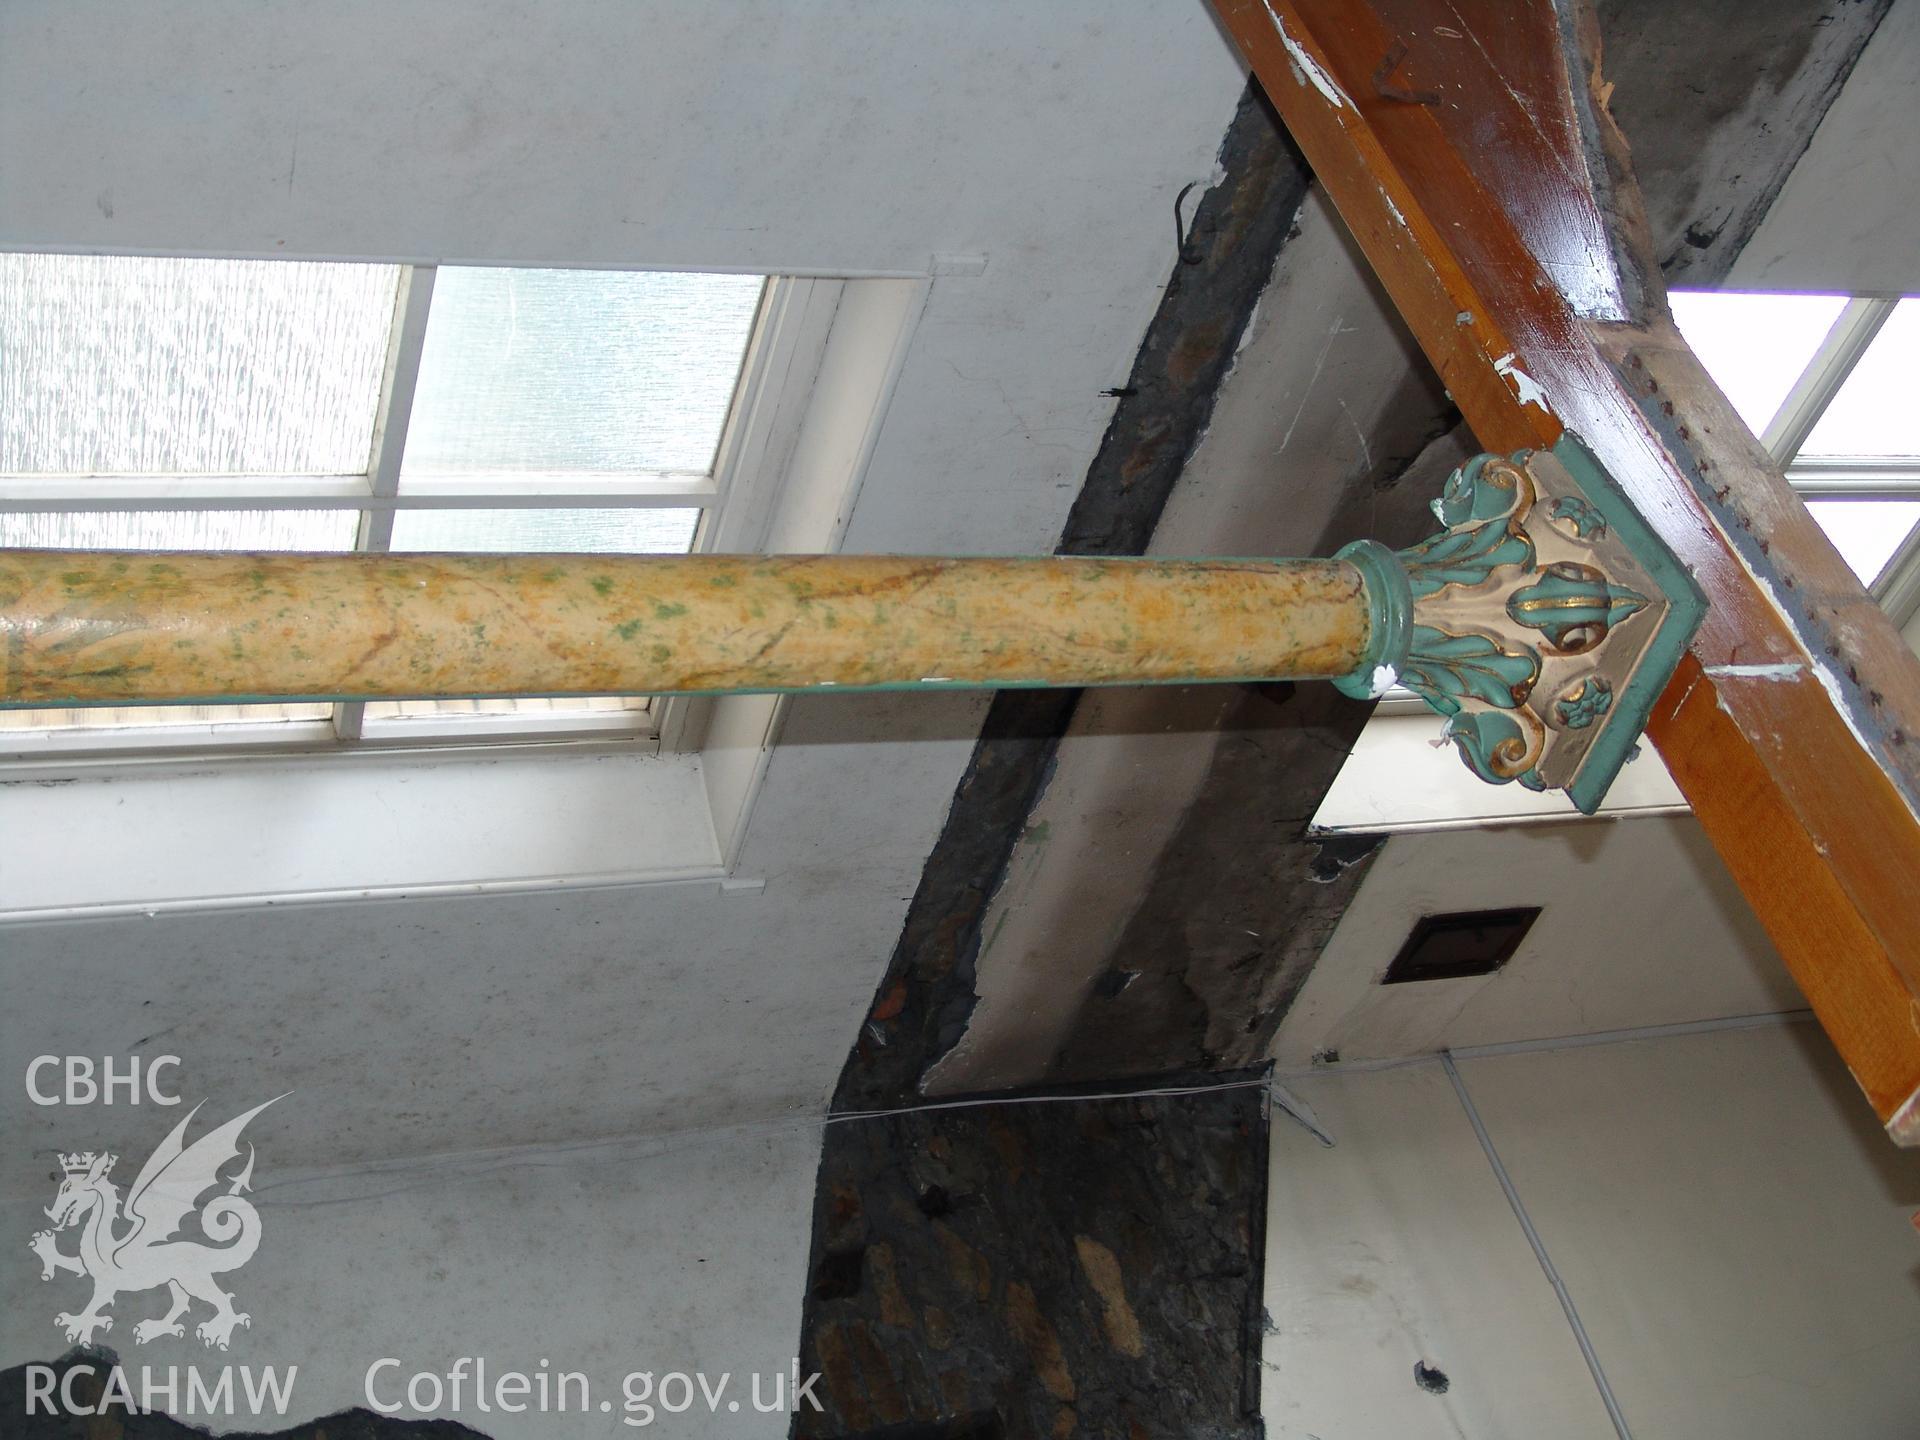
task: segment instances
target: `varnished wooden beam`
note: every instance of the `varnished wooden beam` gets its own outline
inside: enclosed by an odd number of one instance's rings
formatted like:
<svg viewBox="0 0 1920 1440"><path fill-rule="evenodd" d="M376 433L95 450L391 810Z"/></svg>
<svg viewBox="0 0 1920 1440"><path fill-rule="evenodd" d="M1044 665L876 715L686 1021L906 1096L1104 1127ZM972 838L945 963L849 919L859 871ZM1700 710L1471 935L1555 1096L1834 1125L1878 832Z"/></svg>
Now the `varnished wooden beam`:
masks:
<svg viewBox="0 0 1920 1440"><path fill-rule="evenodd" d="M1567 429L1582 437L1705 591L1713 608L1649 726L1655 744L1890 1133L1905 1145L1920 1138L1920 666L1692 356L1667 315L1625 150L1608 117L1591 16L1570 0L1562 11L1543 0L1215 0L1215 6L1482 444L1497 451L1552 444Z"/></svg>

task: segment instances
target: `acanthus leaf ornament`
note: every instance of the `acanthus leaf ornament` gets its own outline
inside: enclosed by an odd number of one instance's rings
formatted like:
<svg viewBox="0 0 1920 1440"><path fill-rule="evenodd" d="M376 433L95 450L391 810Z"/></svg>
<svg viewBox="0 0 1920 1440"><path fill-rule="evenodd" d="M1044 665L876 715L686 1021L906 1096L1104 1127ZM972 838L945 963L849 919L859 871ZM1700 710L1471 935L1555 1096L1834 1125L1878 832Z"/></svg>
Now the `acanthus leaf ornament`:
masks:
<svg viewBox="0 0 1920 1440"><path fill-rule="evenodd" d="M1490 782L1567 789L1578 808L1591 812L1626 758L1706 606L1695 585L1578 440L1568 434L1553 450L1477 456L1452 474L1433 508L1445 529L1397 554L1365 540L1340 552L1367 577L1377 639L1364 666L1338 683L1351 695L1376 695L1396 679L1448 720L1444 732L1473 772Z"/></svg>

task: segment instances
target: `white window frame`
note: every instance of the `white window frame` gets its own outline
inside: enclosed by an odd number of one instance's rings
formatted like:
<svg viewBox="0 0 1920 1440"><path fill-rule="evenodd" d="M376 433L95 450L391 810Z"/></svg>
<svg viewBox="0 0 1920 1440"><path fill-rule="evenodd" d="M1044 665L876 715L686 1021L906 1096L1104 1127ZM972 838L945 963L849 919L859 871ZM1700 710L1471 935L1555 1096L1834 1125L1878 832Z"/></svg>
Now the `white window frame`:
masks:
<svg viewBox="0 0 1920 1440"><path fill-rule="evenodd" d="M1774 460L1782 466L1790 486L1804 498L1826 500L1890 498L1920 499L1920 458L1879 459L1804 457L1800 453L1809 436L1904 297L1861 296L1850 299L1760 438ZM1920 610L1920 524L1914 525L1867 591L1885 610L1896 629L1904 628Z"/></svg>
<svg viewBox="0 0 1920 1440"><path fill-rule="evenodd" d="M386 551L396 508L698 508L702 513L691 548L696 552L755 550L764 542L778 496L781 469L798 431L845 282L833 278L768 276L710 474L698 477L614 477L538 491L521 474L410 480L406 499L399 499L400 471L438 266L402 266L367 471L355 476L181 477L0 476L0 508L14 512L255 509L347 509L361 512L356 550ZM454 759L531 745L557 749L616 748L622 753L655 753L696 744L710 706L686 697L668 697L620 710L368 718L365 701L335 704L327 718L0 731L0 776L25 770L83 772L103 765L397 752Z"/></svg>

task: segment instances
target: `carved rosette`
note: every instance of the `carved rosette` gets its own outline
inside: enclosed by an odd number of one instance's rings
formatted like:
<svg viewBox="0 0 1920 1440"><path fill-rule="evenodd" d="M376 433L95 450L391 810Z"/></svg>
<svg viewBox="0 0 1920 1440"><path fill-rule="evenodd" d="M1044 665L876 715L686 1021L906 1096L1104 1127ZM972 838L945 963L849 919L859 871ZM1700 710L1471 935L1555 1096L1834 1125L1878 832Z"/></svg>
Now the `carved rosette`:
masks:
<svg viewBox="0 0 1920 1440"><path fill-rule="evenodd" d="M1472 770L1486 780L1538 789L1569 786L1648 649L1667 607L1660 587L1553 452L1524 452L1514 457L1479 455L1454 473L1433 508L1446 529L1396 556L1366 541L1342 553L1366 573L1381 642L1371 674L1342 682L1351 693L1379 692L1396 679L1448 719L1445 731Z"/></svg>

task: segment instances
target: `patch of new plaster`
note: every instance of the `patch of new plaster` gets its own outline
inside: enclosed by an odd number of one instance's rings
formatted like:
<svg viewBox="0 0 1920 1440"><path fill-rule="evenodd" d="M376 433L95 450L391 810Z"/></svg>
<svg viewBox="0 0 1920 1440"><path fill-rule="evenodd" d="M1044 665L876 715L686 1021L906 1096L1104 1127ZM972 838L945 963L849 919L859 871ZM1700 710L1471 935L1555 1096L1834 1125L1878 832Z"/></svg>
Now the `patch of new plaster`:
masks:
<svg viewBox="0 0 1920 1440"><path fill-rule="evenodd" d="M1862 727L1855 710L1863 698L1845 685L1839 673L1821 656L1809 650L1810 672L1828 694L1834 709L1856 741L1869 755L1878 756L1881 752ZM1747 545L1733 527L1723 527L1731 551L1782 617L1790 632L1798 635L1802 628L1797 619L1803 612L1788 603L1769 575L1762 573L1747 552ZM1887 772L1913 809L1915 804L1893 768L1887 766ZM1726 711L1724 697L1717 697L1721 710Z"/></svg>
<svg viewBox="0 0 1920 1440"><path fill-rule="evenodd" d="M1339 85L1332 78L1290 33L1270 0L1262 0L1278 34L1292 61L1296 80L1303 85L1311 84L1334 108L1350 108L1350 102Z"/></svg>
<svg viewBox="0 0 1920 1440"><path fill-rule="evenodd" d="M1523 406L1530 404L1537 405L1544 413L1552 414L1543 390L1526 372L1518 367L1515 354L1510 352L1495 361L1495 371L1513 385L1519 403Z"/></svg>
<svg viewBox="0 0 1920 1440"><path fill-rule="evenodd" d="M1276 1081L1269 1081L1268 1089L1273 1105L1311 1134L1324 1148L1334 1148L1337 1142L1308 1102Z"/></svg>
<svg viewBox="0 0 1920 1440"><path fill-rule="evenodd" d="M1734 677L1780 680L1793 680L1805 672L1806 667L1796 662L1770 664L1727 664L1703 666L1704 673L1711 678Z"/></svg>

